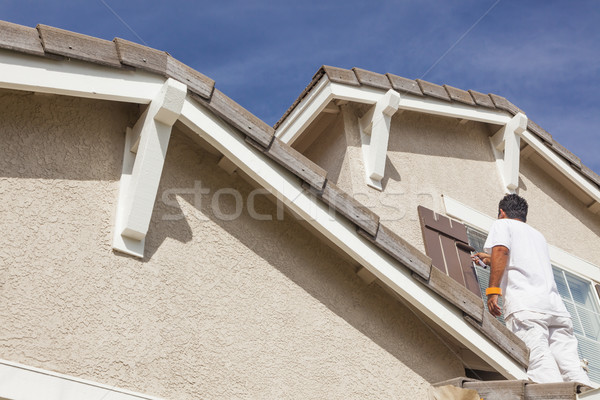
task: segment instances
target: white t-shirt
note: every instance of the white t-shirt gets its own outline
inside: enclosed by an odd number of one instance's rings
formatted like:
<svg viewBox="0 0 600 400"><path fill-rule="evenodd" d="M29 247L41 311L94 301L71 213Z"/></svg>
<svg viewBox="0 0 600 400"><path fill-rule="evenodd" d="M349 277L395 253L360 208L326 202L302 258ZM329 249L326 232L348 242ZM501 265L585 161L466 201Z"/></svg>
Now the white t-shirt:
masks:
<svg viewBox="0 0 600 400"><path fill-rule="evenodd" d="M500 284L504 299L504 318L508 317L512 313L523 310L540 312L560 316L570 316L558 292L554 278L550 261L547 242L541 233L527 224L518 220L510 219L499 219L493 223L484 246L484 251L491 253L492 248L499 245L509 248L509 259Z"/></svg>

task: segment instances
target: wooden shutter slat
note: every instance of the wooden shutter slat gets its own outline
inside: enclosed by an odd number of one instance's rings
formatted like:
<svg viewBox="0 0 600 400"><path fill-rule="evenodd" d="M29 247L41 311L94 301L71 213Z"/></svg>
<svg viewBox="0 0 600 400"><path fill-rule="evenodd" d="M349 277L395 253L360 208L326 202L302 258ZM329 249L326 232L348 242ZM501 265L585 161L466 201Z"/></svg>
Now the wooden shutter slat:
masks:
<svg viewBox="0 0 600 400"><path fill-rule="evenodd" d="M471 259L470 252L463 250L457 246L459 250L458 252L461 260L462 269L462 273L465 281L465 287L475 294L480 295L481 291L478 281L476 277L476 273Z"/></svg>
<svg viewBox="0 0 600 400"><path fill-rule="evenodd" d="M456 247L455 241L447 236L440 235L445 261L447 273L450 277L464 286L464 280L462 268L461 264Z"/></svg>
<svg viewBox="0 0 600 400"><path fill-rule="evenodd" d="M435 231L427 230L423 232L425 241L426 253L432 260L432 265L445 273L447 273L442 249L438 234Z"/></svg>
<svg viewBox="0 0 600 400"><path fill-rule="evenodd" d="M477 278L470 255L470 252L474 250L468 243L467 231L465 225L444 216L437 214L432 210L419 206L418 210L426 252L428 256L432 259L432 265L450 277L464 287L476 295L481 297L481 293Z"/></svg>

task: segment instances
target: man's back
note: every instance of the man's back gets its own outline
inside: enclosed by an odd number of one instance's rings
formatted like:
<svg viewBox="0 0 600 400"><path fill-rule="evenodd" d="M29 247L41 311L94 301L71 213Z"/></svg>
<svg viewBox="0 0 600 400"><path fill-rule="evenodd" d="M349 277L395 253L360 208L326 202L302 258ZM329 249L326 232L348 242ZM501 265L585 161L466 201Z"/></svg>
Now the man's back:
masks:
<svg viewBox="0 0 600 400"><path fill-rule="evenodd" d="M484 247L489 253L494 246L502 245L509 249L509 260L507 264L505 273L500 284L504 294L504 316L506 317L515 312L524 310L540 312L562 316L569 316L556 287L549 256L547 242L541 233L529 225L518 220L505 218L495 221L490 231Z"/></svg>

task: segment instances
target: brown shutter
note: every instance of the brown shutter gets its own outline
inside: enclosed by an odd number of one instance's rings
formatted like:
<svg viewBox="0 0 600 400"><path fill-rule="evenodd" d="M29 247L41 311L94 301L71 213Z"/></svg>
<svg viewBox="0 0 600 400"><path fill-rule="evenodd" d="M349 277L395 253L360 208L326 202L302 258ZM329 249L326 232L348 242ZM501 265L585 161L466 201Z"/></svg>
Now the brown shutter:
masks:
<svg viewBox="0 0 600 400"><path fill-rule="evenodd" d="M441 215L437 214L432 210L419 206L418 211L421 224L425 247L427 255L431 257L433 266L445 273L459 283L478 296L482 296L470 255L471 251L476 251L468 243L466 227L462 224L456 221Z"/></svg>

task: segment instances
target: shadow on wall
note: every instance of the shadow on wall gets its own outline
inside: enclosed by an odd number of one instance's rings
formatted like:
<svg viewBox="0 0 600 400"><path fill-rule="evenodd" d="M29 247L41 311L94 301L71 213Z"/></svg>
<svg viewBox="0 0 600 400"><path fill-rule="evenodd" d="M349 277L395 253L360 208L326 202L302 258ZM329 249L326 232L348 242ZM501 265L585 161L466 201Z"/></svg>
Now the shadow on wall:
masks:
<svg viewBox="0 0 600 400"><path fill-rule="evenodd" d="M353 266L302 226L287 212L281 221L254 219L250 214L255 213L265 218L278 219L278 207L263 195L254 196L251 213L248 206L254 188L235 174L230 176L216 165L219 158L198 148L188 137L174 130L146 244L146 262L150 261L165 240L174 239L186 243L195 239L192 227L216 225L264 260L349 324L429 382L437 382L462 373L462 366L458 360L413 313L375 284L368 286L355 275ZM237 215L240 210L238 200L242 200L243 207L237 218L228 221L228 216ZM198 268L202 268L203 260L198 259ZM441 361L433 366L432 360ZM224 245L217 242L208 245ZM236 192L242 197L236 199Z"/></svg>
<svg viewBox="0 0 600 400"><path fill-rule="evenodd" d="M52 179L84 181L88 180L119 181L121 173L125 127L133 125L139 112L138 105L126 105L121 103L33 93L29 92L1 90L0 95L0 110L2 110L2 130L0 134L0 177Z"/></svg>
<svg viewBox="0 0 600 400"><path fill-rule="evenodd" d="M480 133L490 129L483 124L471 121L463 125L456 118L433 116L415 112L406 111L395 115L392 120L392 128L389 141L388 152L404 152L425 155L454 158L465 160L487 161L491 162L495 161L488 138Z"/></svg>

